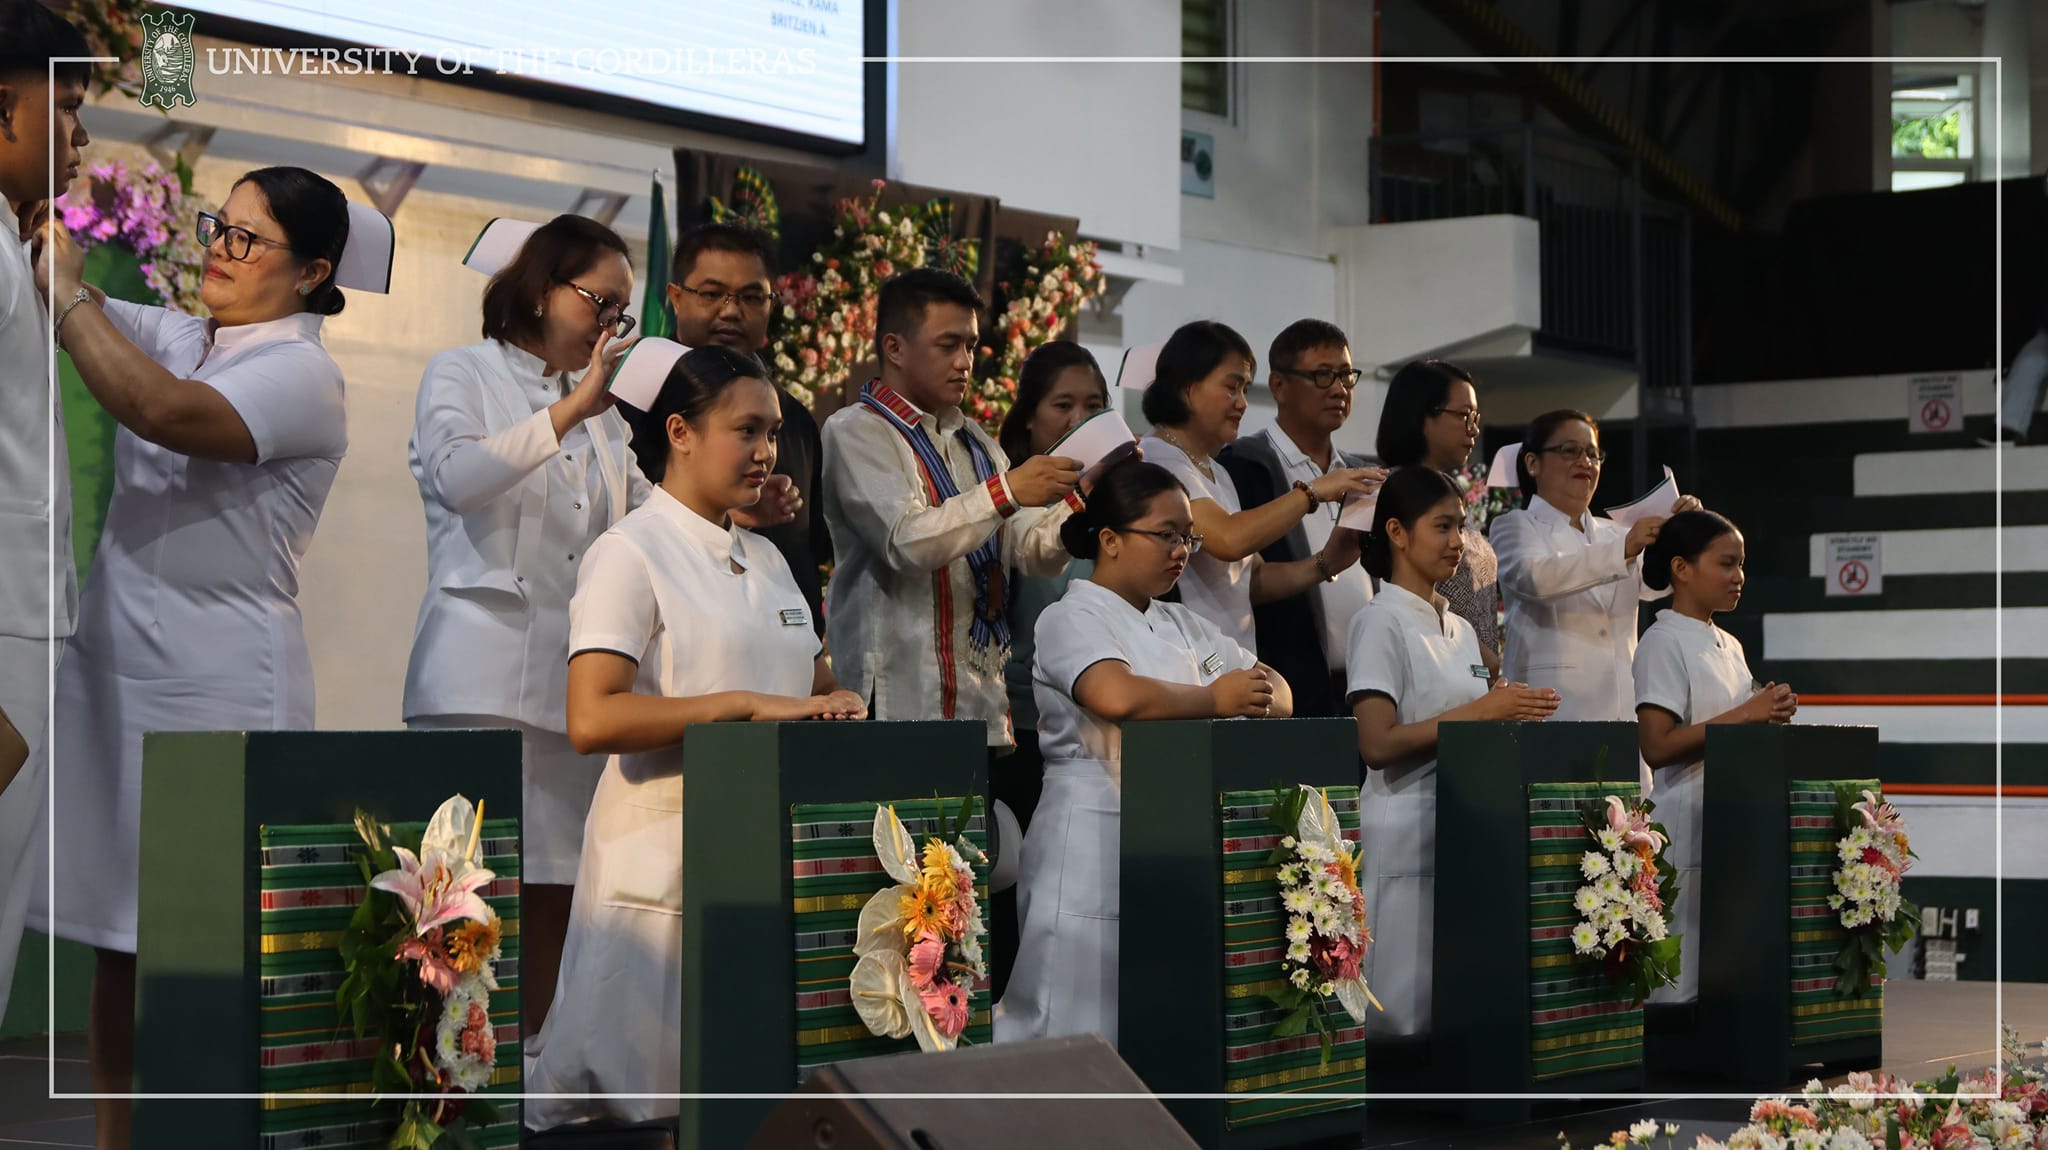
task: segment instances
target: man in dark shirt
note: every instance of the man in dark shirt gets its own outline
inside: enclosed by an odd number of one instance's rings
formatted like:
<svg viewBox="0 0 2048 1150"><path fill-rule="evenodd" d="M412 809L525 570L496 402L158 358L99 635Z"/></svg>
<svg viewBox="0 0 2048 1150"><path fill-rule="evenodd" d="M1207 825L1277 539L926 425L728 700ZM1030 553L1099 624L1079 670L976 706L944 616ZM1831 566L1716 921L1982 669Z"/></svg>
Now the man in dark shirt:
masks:
<svg viewBox="0 0 2048 1150"><path fill-rule="evenodd" d="M715 344L759 356L767 342L770 320L777 303L772 287L770 241L758 231L737 225L713 223L695 226L681 233L675 246L667 296L677 321L676 340L690 348ZM823 512L821 444L818 424L809 411L777 383L782 420L773 475L787 477L787 485L771 483L754 509L733 516L740 524L766 537L784 556L811 609L814 626L823 635L820 560L833 554Z"/></svg>

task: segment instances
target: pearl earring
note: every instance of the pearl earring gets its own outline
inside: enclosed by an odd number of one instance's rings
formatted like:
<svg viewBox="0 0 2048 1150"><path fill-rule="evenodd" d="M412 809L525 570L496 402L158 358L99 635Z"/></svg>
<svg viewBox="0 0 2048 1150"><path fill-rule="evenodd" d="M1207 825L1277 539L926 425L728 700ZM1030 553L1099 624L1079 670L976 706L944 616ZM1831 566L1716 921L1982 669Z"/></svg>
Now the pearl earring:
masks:
<svg viewBox="0 0 2048 1150"><path fill-rule="evenodd" d="M542 305L537 304L534 309L533 313L534 317L539 318L544 315L544 309Z"/></svg>

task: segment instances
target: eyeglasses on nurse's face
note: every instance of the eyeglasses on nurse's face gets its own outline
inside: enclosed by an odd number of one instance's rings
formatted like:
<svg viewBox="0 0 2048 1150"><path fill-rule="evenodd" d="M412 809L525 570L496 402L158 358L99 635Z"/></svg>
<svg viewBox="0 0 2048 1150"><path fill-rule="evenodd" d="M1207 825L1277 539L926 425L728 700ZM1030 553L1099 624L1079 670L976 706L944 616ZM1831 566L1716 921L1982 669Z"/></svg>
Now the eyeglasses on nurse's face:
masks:
<svg viewBox="0 0 2048 1150"><path fill-rule="evenodd" d="M564 281L565 285L589 301L596 310L596 318L600 327L610 329L615 338L625 338L634 327L636 322L634 318L625 314L627 303L611 300L572 282Z"/></svg>
<svg viewBox="0 0 2048 1150"><path fill-rule="evenodd" d="M1202 549L1204 536L1197 534L1189 534L1174 530L1151 530L1132 527L1119 527L1110 529L1118 533L1140 535L1151 537L1165 544L1169 552L1185 547L1191 557Z"/></svg>
<svg viewBox="0 0 2048 1150"><path fill-rule="evenodd" d="M1582 461L1597 467L1603 463L1607 456L1598 446L1584 446L1576 444L1560 444L1541 448L1540 453L1555 455L1568 462Z"/></svg>
<svg viewBox="0 0 2048 1150"><path fill-rule="evenodd" d="M1480 411L1476 408L1462 409L1447 407L1438 407L1431 410L1431 415L1451 415L1460 419L1468 429L1476 432L1482 428L1482 419Z"/></svg>
<svg viewBox="0 0 2048 1150"><path fill-rule="evenodd" d="M1305 371L1294 368L1276 368L1279 372L1309 381L1319 390L1327 390L1334 386L1340 385L1347 391L1355 389L1363 371L1355 367L1341 368L1323 368L1312 371Z"/></svg>
<svg viewBox="0 0 2048 1150"><path fill-rule="evenodd" d="M259 243L269 247L289 249L288 242L261 236L247 229L227 223L217 215L201 211L198 215L196 234L201 247L210 249L216 241L222 242L225 255L230 260L239 262L248 260L255 245Z"/></svg>

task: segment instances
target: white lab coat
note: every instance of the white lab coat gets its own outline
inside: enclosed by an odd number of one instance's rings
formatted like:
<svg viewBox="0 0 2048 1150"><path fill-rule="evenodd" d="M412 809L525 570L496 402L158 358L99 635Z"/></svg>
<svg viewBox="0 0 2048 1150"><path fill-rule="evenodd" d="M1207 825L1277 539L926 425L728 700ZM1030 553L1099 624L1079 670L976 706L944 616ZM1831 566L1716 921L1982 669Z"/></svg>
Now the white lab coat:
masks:
<svg viewBox="0 0 2048 1150"><path fill-rule="evenodd" d="M680 999L684 754L679 747L610 757L591 808L554 1003L540 1033L527 1048L526 1085L535 1094L672 1094L680 1091ZM611 651L638 663L634 693L682 698L736 690L799 698L810 695L820 646L805 599L780 551L750 530L714 526L658 487L647 502L600 538L586 558L569 614L572 651ZM678 1113L673 1099L535 1099L525 1105L525 1126L541 1129L583 1119L646 1121ZM724 948L730 940L711 939L700 944Z"/></svg>
<svg viewBox="0 0 2048 1150"><path fill-rule="evenodd" d="M1360 794L1361 842L1360 888L1367 899L1367 924L1373 935L1361 970L1386 1010L1368 1016L1369 1036L1377 1038L1428 1034L1431 1022L1437 762L1434 758L1420 764L1367 770ZM1424 721L1482 697L1489 685L1475 630L1437 594L1428 602L1389 581L1383 581L1376 595L1352 620L1347 648L1347 700L1354 705L1363 694L1380 694L1394 702L1400 726Z"/></svg>
<svg viewBox="0 0 2048 1150"><path fill-rule="evenodd" d="M1639 706L1653 706L1675 715L1681 726L1693 725L1725 713L1749 698L1755 687L1740 641L1711 623L1664 609L1642 637L1632 672ZM1680 979L1676 985L1653 991L1650 1002L1684 1003L1697 999L1704 785L1704 760L1655 769L1655 817L1671 835L1665 859L1677 872L1680 893L1669 924L1671 932L1682 935Z"/></svg>
<svg viewBox="0 0 2048 1150"><path fill-rule="evenodd" d="M1186 605L1154 602L1142 614L1119 595L1089 580L1078 580L1040 614L1036 630L1033 680L1045 774L1043 792L1022 846L1018 885L1020 945L1013 973L995 1019L997 1042L1097 1032L1113 1045L1117 1037L1119 926L1120 725L1094 716L1072 696L1080 674L1101 660L1123 661L1133 674L1172 683L1205 686L1228 673L1256 666L1256 656Z"/></svg>
<svg viewBox="0 0 2048 1150"><path fill-rule="evenodd" d="M1506 639L1503 673L1508 680L1556 689L1562 697L1555 721L1634 721L1635 695L1631 669L1637 641L1639 603L1669 594L1647 590L1640 579L1640 557L1624 558L1626 530L1588 512L1583 534L1561 512L1537 496L1526 510L1509 512L1493 521L1488 534L1499 561L1500 585L1505 605Z"/></svg>
<svg viewBox="0 0 2048 1150"><path fill-rule="evenodd" d="M297 597L299 567L347 447L343 377L319 341L322 317L303 312L270 322L214 329L212 321L109 299L105 312L127 339L173 374L212 386L236 408L258 448L253 465L194 459L118 430L115 441L115 483L75 633L57 673L53 747L56 904L50 907L41 881L32 894L31 922L41 930L94 946L134 951L143 733L153 731L312 729L315 685Z"/></svg>
<svg viewBox="0 0 2048 1150"><path fill-rule="evenodd" d="M429 364L420 385L409 461L426 511L429 583L420 607L405 681L404 717L412 727L510 727L523 733L523 874L528 882L565 884L574 882L585 818L604 763L603 756L578 756L567 742L564 710L570 605L580 561L594 540L646 498L650 487L628 450L629 429L615 410L581 422L558 441L547 409L574 384L566 373L549 375L541 358L499 340L439 353Z"/></svg>

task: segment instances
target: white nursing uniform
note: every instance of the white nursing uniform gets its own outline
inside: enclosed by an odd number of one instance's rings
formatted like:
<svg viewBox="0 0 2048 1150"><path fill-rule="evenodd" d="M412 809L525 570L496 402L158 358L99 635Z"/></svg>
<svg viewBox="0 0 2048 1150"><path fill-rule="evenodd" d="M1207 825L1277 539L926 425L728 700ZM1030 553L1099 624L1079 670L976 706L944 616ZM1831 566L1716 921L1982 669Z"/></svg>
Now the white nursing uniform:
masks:
<svg viewBox="0 0 2048 1150"><path fill-rule="evenodd" d="M1193 554L1178 585L1181 602L1215 624L1223 634L1245 650L1257 650L1251 591L1252 571L1259 558L1255 553L1234 562L1223 561L1207 550ZM1218 462L1203 460L1214 476L1205 475L1182 449L1154 435L1141 439L1143 458L1166 469L1181 482L1190 501L1206 499L1216 502L1226 513L1237 514L1243 510L1238 493L1227 470Z"/></svg>
<svg viewBox="0 0 2048 1150"><path fill-rule="evenodd" d="M671 1094L680 1091L680 1011L683 755L680 748L612 756L606 765L590 813L554 1004L525 1061L529 1092L573 1094ZM610 651L637 661L636 694L694 697L733 690L807 698L820 645L805 599L779 550L750 530L714 525L657 487L648 501L599 538L586 557L570 608L569 645L572 652ZM598 1117L636 1122L677 1114L677 1102L655 1099L528 1101L524 1123L535 1130Z"/></svg>
<svg viewBox="0 0 2048 1150"><path fill-rule="evenodd" d="M1125 663L1133 674L1176 684L1207 686L1223 675L1256 666L1256 656L1187 605L1154 602L1142 613L1119 595L1091 581L1078 580L1038 617L1033 679L1044 765L1044 789L1022 846L1018 890L1020 943L1014 971L995 1019L998 1042L1097 1032L1114 1045L1117 1035L1119 918L1120 726L1091 714L1074 698L1074 685L1085 670L1106 659Z"/></svg>
<svg viewBox="0 0 2048 1150"><path fill-rule="evenodd" d="M584 824L605 758L578 754L567 739L565 711L569 610L581 561L595 539L646 498L650 487L628 450L629 430L615 409L578 423L558 442L548 409L574 385L566 373L548 374L544 360L505 342L493 340L441 353L429 362L418 393L410 462L426 512L429 578L419 613L405 681L404 718L412 728L493 727L517 729L523 737L522 877L530 883L566 885L575 882Z"/></svg>
<svg viewBox="0 0 2048 1150"><path fill-rule="evenodd" d="M1699 723L1725 713L1750 698L1755 685L1740 642L1717 626L1668 609L1660 612L1641 640L1635 658L1633 674L1639 706L1654 706L1676 716L1681 727ZM1704 795L1704 761L1655 769L1654 816L1671 834L1665 860L1676 869L1680 890L1669 930L1682 935L1680 978L1676 985L1652 991L1651 1003L1680 1003L1696 1001L1699 981L1698 936L1701 903L1702 807Z"/></svg>
<svg viewBox="0 0 2048 1150"><path fill-rule="evenodd" d="M1385 1010L1368 1016L1369 1036L1379 1038L1428 1034L1431 1015L1437 764L1431 761L1389 769L1369 768L1361 788L1361 886L1373 939L1362 970ZM1361 694L1381 694L1394 702L1400 725L1424 721L1483 697L1489 686L1475 631L1437 595L1428 602L1389 581L1382 581L1375 597L1352 619L1347 650L1348 700L1355 705Z"/></svg>
<svg viewBox="0 0 2048 1150"><path fill-rule="evenodd" d="M115 482L90 576L82 593L79 624L57 674L53 752L56 903L50 907L41 880L32 895L32 921L39 929L96 947L133 952L135 944L143 734L152 731L312 729L315 685L297 597L298 570L347 447L343 375L320 343L322 316L303 313L264 323L227 327L167 310L108 300L104 311L125 337L175 376L203 382L226 398L247 426L258 452L255 463L219 462L185 456L119 429L115 439Z"/></svg>

